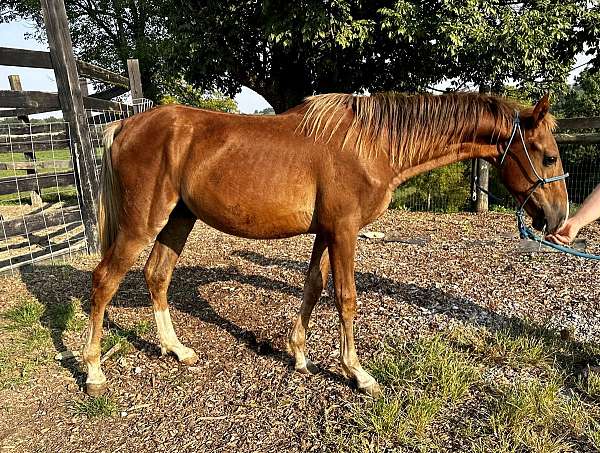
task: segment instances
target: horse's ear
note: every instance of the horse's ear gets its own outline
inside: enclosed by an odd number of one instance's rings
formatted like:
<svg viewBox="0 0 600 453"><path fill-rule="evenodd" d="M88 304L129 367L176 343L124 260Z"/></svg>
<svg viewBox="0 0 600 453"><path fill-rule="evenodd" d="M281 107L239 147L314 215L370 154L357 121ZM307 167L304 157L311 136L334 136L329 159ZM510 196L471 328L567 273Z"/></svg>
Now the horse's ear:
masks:
<svg viewBox="0 0 600 453"><path fill-rule="evenodd" d="M549 95L547 92L537 103L534 108L532 115L533 123L536 128L544 118L548 112L550 107L549 99Z"/></svg>

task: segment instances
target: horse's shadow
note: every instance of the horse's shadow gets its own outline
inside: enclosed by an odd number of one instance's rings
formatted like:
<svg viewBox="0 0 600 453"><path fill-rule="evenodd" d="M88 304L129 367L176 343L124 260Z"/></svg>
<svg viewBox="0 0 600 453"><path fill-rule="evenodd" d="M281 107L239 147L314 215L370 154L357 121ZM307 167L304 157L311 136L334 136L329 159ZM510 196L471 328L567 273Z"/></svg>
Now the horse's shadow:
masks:
<svg viewBox="0 0 600 453"><path fill-rule="evenodd" d="M198 266L188 267L177 267L174 272L170 288L177 288L176 294L169 293L170 305L203 321L223 329L256 354L271 357L293 368L293 360L287 351L279 349L267 340L258 340L255 333L220 315L199 292L197 288L217 282L233 282L294 296L300 305L302 289L281 280L265 276L242 273L235 266L210 268ZM429 310L434 309L438 312L444 312L455 319L478 326L484 326L493 330L522 320L507 317L467 300L445 292L433 286L427 287L403 283L369 272L355 272L358 295L370 292L384 293L399 303L407 303ZM21 279L38 301L46 305L49 313L55 304L65 304L75 298L83 300L82 308L89 314L89 304L87 300L90 290L91 272L80 270L67 264L35 267L21 272ZM150 303L142 271L136 270L128 274L114 299L113 305L120 307L148 307ZM273 258L251 251L239 250L232 252L234 256L259 265L280 267L304 274L308 264L285 258ZM50 330L55 349L61 351L67 349L62 337L66 326L57 324L48 316L43 316L42 321ZM130 334L128 338L137 349L149 355L158 356L160 352L156 342L149 342L135 334ZM60 363L82 384L83 374L76 362L66 360ZM341 376L321 368L319 371L334 380L345 381ZM124 329L116 322L105 315L105 324L115 329ZM331 298L325 296L321 302L330 303ZM269 309L263 306L256 309Z"/></svg>

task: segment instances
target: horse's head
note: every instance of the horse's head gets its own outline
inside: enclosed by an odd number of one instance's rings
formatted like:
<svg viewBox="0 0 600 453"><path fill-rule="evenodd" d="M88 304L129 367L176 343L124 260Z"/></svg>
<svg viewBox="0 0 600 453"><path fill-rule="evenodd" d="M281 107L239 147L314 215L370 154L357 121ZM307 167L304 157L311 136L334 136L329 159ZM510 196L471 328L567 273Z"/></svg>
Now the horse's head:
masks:
<svg viewBox="0 0 600 453"><path fill-rule="evenodd" d="M524 208L533 220L533 226L537 229L541 229L546 225L548 231L553 232L559 228L568 215L568 198L564 178L559 177L564 174L557 144L552 133L554 121L548 113L549 107L548 95L545 95L533 108L520 111L517 119L520 123L523 141L518 127L513 126L514 136L502 144L501 149L503 156L496 161L504 184L516 199L519 204L525 203Z"/></svg>

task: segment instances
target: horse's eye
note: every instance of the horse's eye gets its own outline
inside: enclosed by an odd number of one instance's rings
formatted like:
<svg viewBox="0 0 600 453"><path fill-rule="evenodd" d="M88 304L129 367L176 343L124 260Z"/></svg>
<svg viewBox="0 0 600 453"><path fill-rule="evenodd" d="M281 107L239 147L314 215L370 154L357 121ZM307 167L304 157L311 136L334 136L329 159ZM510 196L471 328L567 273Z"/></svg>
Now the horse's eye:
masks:
<svg viewBox="0 0 600 453"><path fill-rule="evenodd" d="M543 165L546 166L550 166L554 165L557 161L557 157L545 155L543 159Z"/></svg>

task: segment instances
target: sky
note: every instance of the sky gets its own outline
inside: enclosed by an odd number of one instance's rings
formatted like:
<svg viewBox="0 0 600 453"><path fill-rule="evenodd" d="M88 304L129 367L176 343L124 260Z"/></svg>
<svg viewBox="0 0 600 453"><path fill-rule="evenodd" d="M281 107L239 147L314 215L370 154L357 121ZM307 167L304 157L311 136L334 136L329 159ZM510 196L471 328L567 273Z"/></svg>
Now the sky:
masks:
<svg viewBox="0 0 600 453"><path fill-rule="evenodd" d="M10 89L8 75L19 74L24 90L57 92L53 70L0 66L0 90ZM33 25L25 21L6 23L0 23L0 47L7 47L36 50L48 50L47 45L42 44L31 38L26 40L25 34L33 31ZM241 92L235 98L241 113L252 113L257 110L261 110L270 106L263 97L247 87L243 87ZM584 63L590 58L579 54L575 67ZM572 72L569 80L572 84L574 78L585 68L580 68Z"/></svg>

